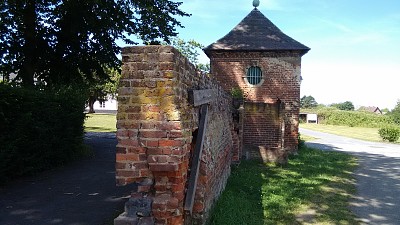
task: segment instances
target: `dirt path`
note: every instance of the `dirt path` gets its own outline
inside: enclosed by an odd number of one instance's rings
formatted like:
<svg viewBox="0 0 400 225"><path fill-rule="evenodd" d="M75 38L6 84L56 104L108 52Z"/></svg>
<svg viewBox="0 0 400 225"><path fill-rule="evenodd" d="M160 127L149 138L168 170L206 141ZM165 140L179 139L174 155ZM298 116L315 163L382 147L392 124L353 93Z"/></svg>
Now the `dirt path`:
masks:
<svg viewBox="0 0 400 225"><path fill-rule="evenodd" d="M360 219L363 224L400 224L400 145L381 143L363 141L304 129L300 129L300 133L318 138L317 139L306 143L308 146L324 150L331 150L347 152L357 157L359 162L359 167L355 172L357 192L350 204L352 210Z"/></svg>

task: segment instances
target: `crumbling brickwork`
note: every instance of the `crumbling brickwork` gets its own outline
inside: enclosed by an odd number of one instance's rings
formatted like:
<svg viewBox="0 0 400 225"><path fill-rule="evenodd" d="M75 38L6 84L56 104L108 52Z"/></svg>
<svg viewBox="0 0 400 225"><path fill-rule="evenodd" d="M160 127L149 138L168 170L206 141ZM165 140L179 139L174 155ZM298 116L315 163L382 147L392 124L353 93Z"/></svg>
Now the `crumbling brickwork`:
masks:
<svg viewBox="0 0 400 225"><path fill-rule="evenodd" d="M194 107L188 100L188 90L211 89L217 90L217 97L209 104L209 113L207 127L196 192L191 223L204 223L214 201L223 190L230 172L230 166L233 154L239 159L239 138L233 127L231 104L231 98L217 82L208 76L197 72L192 64L175 49L169 46L142 46L123 48L122 53L123 66L118 95L117 134L118 140L116 162L116 177L118 185L125 185L131 183L138 183L138 192L133 194L131 203L140 202L148 202L150 198L151 210L150 215L133 217L121 217L116 219L115 224L122 224L129 220L133 224L137 224L141 221L152 221L156 224L183 224L185 219L183 206L185 197L191 159L195 142L196 131L199 125L199 107Z"/></svg>

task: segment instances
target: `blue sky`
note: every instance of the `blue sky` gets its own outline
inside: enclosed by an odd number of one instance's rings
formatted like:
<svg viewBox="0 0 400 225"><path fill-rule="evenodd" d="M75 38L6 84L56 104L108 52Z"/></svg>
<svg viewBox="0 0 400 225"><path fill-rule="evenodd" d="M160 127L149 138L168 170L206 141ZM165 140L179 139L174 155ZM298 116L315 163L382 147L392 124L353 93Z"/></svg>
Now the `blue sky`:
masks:
<svg viewBox="0 0 400 225"><path fill-rule="evenodd" d="M258 9L285 33L300 42L311 48L310 52L303 56L302 65L302 78L301 95L312 95L320 103L328 104L350 100L357 106L377 106L381 108L393 108L400 97L400 37L400 1L395 0L265 0L261 0ZM207 46L225 35L235 26L253 9L252 0L233 0L227 1L205 0L184 0L181 9L193 15L189 18L178 18L186 28L178 29L180 38L187 40L193 39ZM207 62L207 56L201 55L201 62Z"/></svg>

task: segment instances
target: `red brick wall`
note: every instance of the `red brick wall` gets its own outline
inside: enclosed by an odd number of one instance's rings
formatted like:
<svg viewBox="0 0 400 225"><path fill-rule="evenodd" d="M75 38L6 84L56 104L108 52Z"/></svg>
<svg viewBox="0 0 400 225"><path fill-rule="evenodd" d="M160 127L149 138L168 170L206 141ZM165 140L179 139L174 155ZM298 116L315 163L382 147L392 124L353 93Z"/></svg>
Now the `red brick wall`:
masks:
<svg viewBox="0 0 400 225"><path fill-rule="evenodd" d="M280 147L281 142L280 135L280 125L281 119L279 115L279 104L255 103L247 102L244 107L245 111L244 123L245 125L243 130L244 132L244 145L250 145L265 146L268 148L275 148Z"/></svg>
<svg viewBox="0 0 400 225"><path fill-rule="evenodd" d="M281 113L280 121L276 121L275 110L259 105L260 109L254 109L253 104L245 104L252 109L245 109L244 138L243 142L248 144L253 143L259 145L264 145L272 147L279 145L280 132L282 128L279 124L284 123L284 149L291 152L297 150L298 121L300 90L301 53L296 51L278 52L241 52L230 51L226 52L212 52L208 54L211 60L211 72L216 79L220 81L224 89L228 91L238 87L242 89L244 93L246 102L251 103L263 103L276 104L279 99L284 105ZM247 70L251 66L257 66L261 68L264 80L262 85L256 87L248 85L244 78Z"/></svg>
<svg viewBox="0 0 400 225"><path fill-rule="evenodd" d="M192 133L198 128L199 116L199 107L193 107L188 101L188 90L193 89L217 89L218 97L209 106L209 113L204 147L201 160L200 171L193 212L193 220L202 223L206 220L212 204L222 191L229 175L232 156L232 152L237 152L232 144L238 137L232 136L233 126L230 106L231 102L230 96L219 86L217 82L208 76L197 72L192 64L175 49L168 46L143 46L141 47L127 47L122 50L122 58L123 62L122 73L118 94L117 135L118 140L116 162L116 174L117 184L124 185L131 183L138 183L138 192L147 193L153 199L152 208L152 214L157 224L182 224L184 219L183 203L185 198L192 144Z"/></svg>

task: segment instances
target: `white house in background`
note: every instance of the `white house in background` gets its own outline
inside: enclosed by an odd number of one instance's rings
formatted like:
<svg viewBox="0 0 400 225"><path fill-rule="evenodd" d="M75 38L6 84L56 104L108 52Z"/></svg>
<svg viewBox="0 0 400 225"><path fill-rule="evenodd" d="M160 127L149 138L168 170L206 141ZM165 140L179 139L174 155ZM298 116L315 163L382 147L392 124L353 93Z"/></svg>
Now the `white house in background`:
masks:
<svg viewBox="0 0 400 225"><path fill-rule="evenodd" d="M306 119L307 123L318 123L318 118L317 114L309 113L311 114L307 114L307 118Z"/></svg>
<svg viewBox="0 0 400 225"><path fill-rule="evenodd" d="M299 114L299 118L302 122L303 121L307 123L314 123L318 124L318 118L317 114L313 113L301 113Z"/></svg>
<svg viewBox="0 0 400 225"><path fill-rule="evenodd" d="M380 109L379 107L373 106L361 106L358 110L358 111L362 111L378 114L383 114L383 113Z"/></svg>
<svg viewBox="0 0 400 225"><path fill-rule="evenodd" d="M107 99L105 102L101 102L97 101L94 103L94 109L95 111L104 110L111 110L113 111L118 109L118 104L117 100L110 95L109 96L108 94ZM86 111L90 110L89 109L89 107L86 107Z"/></svg>

